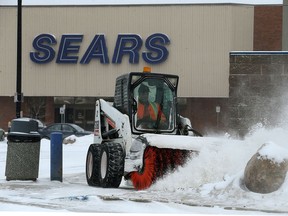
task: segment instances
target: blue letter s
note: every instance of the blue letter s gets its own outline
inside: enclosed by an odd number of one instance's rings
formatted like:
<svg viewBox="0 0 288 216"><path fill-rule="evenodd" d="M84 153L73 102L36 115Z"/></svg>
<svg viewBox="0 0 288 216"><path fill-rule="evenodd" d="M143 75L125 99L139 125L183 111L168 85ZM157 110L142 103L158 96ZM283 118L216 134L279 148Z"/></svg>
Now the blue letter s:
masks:
<svg viewBox="0 0 288 216"><path fill-rule="evenodd" d="M53 45L57 43L56 39L53 35L49 34L39 34L33 41L33 48L37 51L33 52L30 52L30 58L33 62L41 64L50 62L54 59L55 55L55 51L54 50L50 45Z"/></svg>
<svg viewBox="0 0 288 216"><path fill-rule="evenodd" d="M160 33L156 33L151 35L147 38L147 39L145 43L146 48L152 52L143 52L142 54L142 58L148 63L153 64L157 64L165 61L168 57L169 52L165 46L162 46L170 43L170 40L167 35Z"/></svg>

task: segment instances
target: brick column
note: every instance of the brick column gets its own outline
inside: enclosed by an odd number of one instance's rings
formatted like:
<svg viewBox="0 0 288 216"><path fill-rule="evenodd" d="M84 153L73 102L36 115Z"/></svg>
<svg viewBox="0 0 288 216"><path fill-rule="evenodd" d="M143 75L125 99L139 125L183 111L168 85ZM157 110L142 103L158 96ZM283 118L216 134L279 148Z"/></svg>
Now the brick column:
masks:
<svg viewBox="0 0 288 216"><path fill-rule="evenodd" d="M282 49L283 51L287 51L288 49L288 0L283 0L283 16L282 20L283 18L282 30L283 28L282 33Z"/></svg>

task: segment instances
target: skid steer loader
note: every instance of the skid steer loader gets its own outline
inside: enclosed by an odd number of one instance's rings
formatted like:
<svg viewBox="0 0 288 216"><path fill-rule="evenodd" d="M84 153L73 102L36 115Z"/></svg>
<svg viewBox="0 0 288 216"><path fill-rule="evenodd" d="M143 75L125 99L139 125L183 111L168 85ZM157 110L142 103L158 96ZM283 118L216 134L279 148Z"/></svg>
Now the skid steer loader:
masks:
<svg viewBox="0 0 288 216"><path fill-rule="evenodd" d="M86 160L86 177L88 185L92 186L118 188L123 178L131 182L136 189L140 190L148 188L158 179L162 177L168 172L175 170L179 165L183 165L187 159L191 157L198 152L202 144L200 138L201 134L193 129L190 120L181 116L177 112L177 89L179 77L175 75L156 73L152 73L148 67L148 72L133 72L122 75L116 79L115 95L113 104L101 99L97 100L95 110L94 141L89 147ZM148 117L140 119L140 90L144 88L148 91L148 101L151 106L150 112L154 112L154 118Z"/></svg>

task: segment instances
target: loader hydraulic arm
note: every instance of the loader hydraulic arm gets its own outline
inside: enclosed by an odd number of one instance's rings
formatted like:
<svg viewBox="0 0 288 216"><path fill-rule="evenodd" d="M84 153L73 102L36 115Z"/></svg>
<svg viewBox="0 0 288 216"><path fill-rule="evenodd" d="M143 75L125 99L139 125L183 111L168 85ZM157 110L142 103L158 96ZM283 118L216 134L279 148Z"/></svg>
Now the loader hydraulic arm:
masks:
<svg viewBox="0 0 288 216"><path fill-rule="evenodd" d="M94 143L102 144L101 143L106 140L104 139L109 139L109 135L113 134L118 133L117 137L121 138L122 141L123 139L123 149L127 150L127 152L130 148L132 141L132 137L130 125L129 118L127 115L120 112L109 103L102 99L98 99L100 100L96 101L95 120L94 139Z"/></svg>

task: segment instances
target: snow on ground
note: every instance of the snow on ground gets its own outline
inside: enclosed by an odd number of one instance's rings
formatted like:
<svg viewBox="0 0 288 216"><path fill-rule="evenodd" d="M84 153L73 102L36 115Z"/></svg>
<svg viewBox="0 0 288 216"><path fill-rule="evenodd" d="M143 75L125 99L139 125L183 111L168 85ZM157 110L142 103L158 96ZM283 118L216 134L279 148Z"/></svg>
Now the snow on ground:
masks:
<svg viewBox="0 0 288 216"><path fill-rule="evenodd" d="M272 149L266 149L265 155L273 157L279 156L287 158L286 154L288 135L286 128L265 129L261 127L243 140L234 140L225 135L217 137L218 141L208 145L204 143L198 156L192 159L184 166L157 182L149 189L142 191L137 191L126 185L123 180L119 188L113 189L91 187L87 185L85 174L85 164L87 149L93 141L93 136L77 137L74 144L63 145L63 182L50 180L50 140L41 139L39 172L39 176L36 182L30 181L6 181L5 172L7 148L7 141L0 142L0 212L9 214L18 211L24 212L59 213L79 212L102 213L173 214L205 214L254 215L288 214L288 183L287 179L279 190L268 194L259 194L248 191L242 183L245 166L249 160L264 143L273 143L276 147Z"/></svg>

